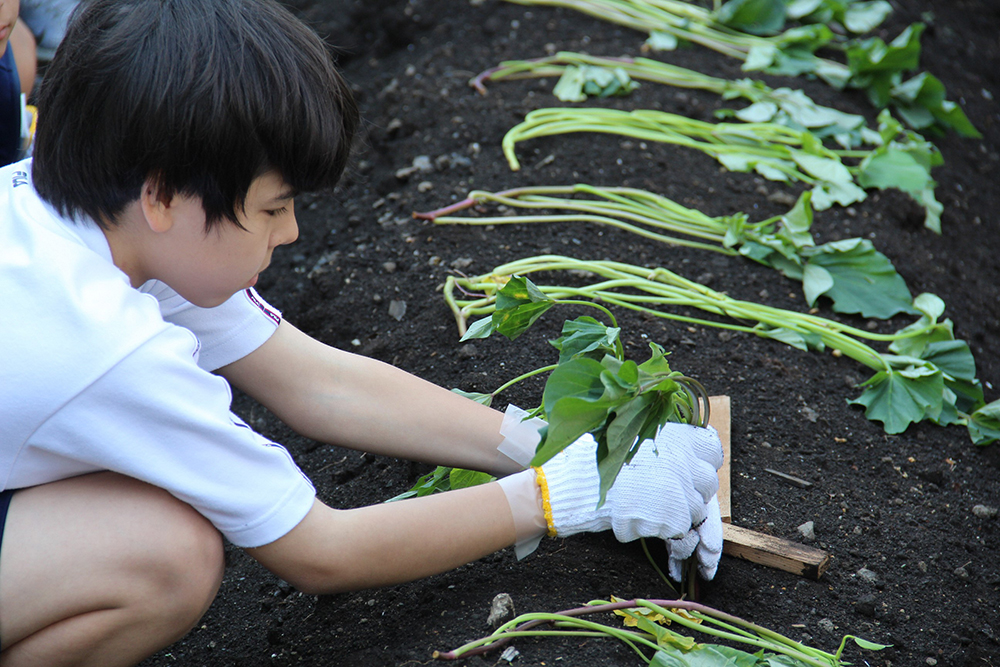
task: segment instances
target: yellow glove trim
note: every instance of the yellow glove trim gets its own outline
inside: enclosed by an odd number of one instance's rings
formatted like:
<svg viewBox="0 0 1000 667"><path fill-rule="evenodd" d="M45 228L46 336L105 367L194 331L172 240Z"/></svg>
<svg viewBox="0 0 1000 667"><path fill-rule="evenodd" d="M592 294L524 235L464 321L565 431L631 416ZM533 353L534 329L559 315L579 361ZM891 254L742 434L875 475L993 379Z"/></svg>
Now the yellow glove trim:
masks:
<svg viewBox="0 0 1000 667"><path fill-rule="evenodd" d="M542 493L542 504L544 516L546 523L548 536L555 538L557 534L554 526L549 491L547 481L544 473L541 467L531 467L536 473L536 481L540 488Z"/></svg>

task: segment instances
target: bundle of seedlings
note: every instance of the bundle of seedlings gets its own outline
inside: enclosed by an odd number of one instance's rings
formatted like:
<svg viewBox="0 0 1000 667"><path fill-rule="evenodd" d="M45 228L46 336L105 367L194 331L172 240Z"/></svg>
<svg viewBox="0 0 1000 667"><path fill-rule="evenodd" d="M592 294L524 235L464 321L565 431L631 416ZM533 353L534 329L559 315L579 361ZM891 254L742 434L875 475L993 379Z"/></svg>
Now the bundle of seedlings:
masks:
<svg viewBox="0 0 1000 667"><path fill-rule="evenodd" d="M864 650L880 650L888 647L851 635L844 635L835 653L814 648L756 624L696 602L681 600L643 599L621 600L612 597L611 601L595 600L582 607L551 613L526 613L504 624L492 634L447 652L434 651L433 657L440 660L456 660L485 654L509 645L516 638L549 637L613 638L621 641L633 650L644 663L654 667L836 667L852 664L842 659L849 640ZM610 612L623 618L624 628L589 620L582 617ZM715 641L725 641L729 644L696 642L692 637L671 629L667 625L705 634ZM751 648L752 654L732 645Z"/></svg>
<svg viewBox="0 0 1000 667"><path fill-rule="evenodd" d="M801 283L808 304L813 307L821 296L830 298L835 312L887 319L899 313L915 314L910 291L889 260L866 239L853 238L816 245L810 230L813 222L810 192L804 192L788 213L751 223L745 213L713 217L681 205L665 197L640 189L577 184L572 186L529 186L495 193L481 190L471 191L464 200L439 209L413 216L439 224L486 225L581 222L610 226L667 245L688 247L730 255L740 255L770 267ZM458 216L454 214L471 209L481 210L487 205L507 208L501 215ZM510 215L511 210L537 210L557 213Z"/></svg>
<svg viewBox="0 0 1000 667"><path fill-rule="evenodd" d="M600 98L626 95L638 87L637 80L712 92L726 100L743 99L749 102L749 106L740 110L721 109L715 112L718 118L733 117L745 122L772 122L798 129L806 129L821 139L831 138L843 148L881 144L880 135L866 125L864 117L817 104L802 91L786 87L772 88L762 81L746 78L731 80L712 76L689 69L644 57L603 57L571 52L560 52L555 55L533 59L504 61L499 66L486 70L470 80L470 85L482 94L486 93L485 82L528 78L559 77L552 93L562 102L581 102L590 97Z"/></svg>
<svg viewBox="0 0 1000 667"><path fill-rule="evenodd" d="M454 314L464 339L486 336L507 322L534 317L560 301L592 301L691 324L728 329L782 342L805 351L831 349L835 356L845 355L875 371L873 376L861 384L862 394L849 403L865 406L867 418L881 422L887 434L901 433L914 422L928 421L940 425L964 425L975 444L988 444L1000 437L1000 400L986 405L982 387L976 376L975 362L966 341L955 339L951 320L942 320L945 304L933 294L921 294L912 301L921 318L892 334L880 334L814 315L738 300L660 267L651 269L620 262L576 259L564 256L544 255L517 260L495 268L491 273L473 277L447 277L443 295ZM538 273L586 276L594 282L580 285L568 284L535 285L526 281L525 303L509 303L498 296L512 276L525 276ZM684 314L687 309L697 309L726 319L706 319ZM889 344L886 353L875 350L869 343ZM469 326L468 319L477 316L483 317Z"/></svg>
<svg viewBox="0 0 1000 667"><path fill-rule="evenodd" d="M811 187L813 208L824 210L836 204L847 206L866 199L865 189L897 188L905 192L925 209L924 226L940 234L940 217L943 207L935 197L931 169L943 163L939 150L919 135L906 130L884 110L879 117L880 146L866 150L831 149L808 130L799 130L771 122L735 123L713 123L655 110L627 111L591 108L543 108L528 113L523 121L507 132L502 141L503 151L512 171L521 169L514 149L517 143L535 138L581 132L605 133L693 148L713 157L729 170L739 172L753 171L772 181L802 183ZM854 165L844 164L845 159L859 161Z"/></svg>
<svg viewBox="0 0 1000 667"><path fill-rule="evenodd" d="M709 418L708 394L698 381L671 369L663 347L650 342L650 357L641 363L626 358L617 323L610 310L590 301L569 299L553 300L542 295L530 281L512 276L496 289L496 307L492 316L481 321L466 337L486 338L496 331L513 341L523 334L539 317L556 304L589 306L598 310L610 321L610 326L588 315L563 322L561 337L549 342L558 352L558 362L522 374L488 394L459 392L488 406L498 394L517 383L540 374L548 373L540 404L527 415L544 417L545 423L531 466L540 466L585 434L591 433L598 444L595 463L600 477L600 499L602 503L623 465L631 461L644 441L651 439L667 421L706 426ZM484 473L440 467L418 480L415 486L392 500L479 484L492 479Z"/></svg>
<svg viewBox="0 0 1000 667"><path fill-rule="evenodd" d="M805 0L789 3L784 0L731 0L711 10L680 0L507 0L521 5L546 5L568 8L649 34L645 49L664 51L676 49L681 43L695 43L742 61L742 70L789 76L812 75L839 90L861 89L875 109L891 107L911 128L939 135L950 129L965 137L982 137L958 104L947 99L943 82L925 71L904 80L904 76L919 69L920 38L925 26L921 22L910 25L888 43L878 37L843 37L839 32L866 33L878 25L888 13L888 3L852 3L841 0ZM840 52L843 62L816 55L822 49ZM787 19L800 23L785 30Z"/></svg>

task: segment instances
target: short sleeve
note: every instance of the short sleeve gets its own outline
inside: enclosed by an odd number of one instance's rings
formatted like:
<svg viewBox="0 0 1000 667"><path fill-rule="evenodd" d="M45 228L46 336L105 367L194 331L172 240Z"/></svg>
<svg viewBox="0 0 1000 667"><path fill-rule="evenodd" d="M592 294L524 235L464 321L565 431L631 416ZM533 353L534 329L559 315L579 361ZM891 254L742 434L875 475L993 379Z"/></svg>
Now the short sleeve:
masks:
<svg viewBox="0 0 1000 667"><path fill-rule="evenodd" d="M232 542L241 547L261 546L282 537L303 519L314 503L315 491L286 449L257 434L229 410L231 396L228 383L192 363L190 334L171 326L139 348L79 394L39 428L23 449L12 486L32 485L34 474L51 475L52 469L61 469L64 476L98 470L114 471L162 487L200 512Z"/></svg>
<svg viewBox="0 0 1000 667"><path fill-rule="evenodd" d="M281 321L281 313L265 301L252 287L236 293L224 303L214 308L200 308L187 301L164 283L157 281L152 281L142 286L142 291L158 299L163 320L191 330L198 338L200 345L198 365L205 370L213 371L242 358L255 350L270 338Z"/></svg>

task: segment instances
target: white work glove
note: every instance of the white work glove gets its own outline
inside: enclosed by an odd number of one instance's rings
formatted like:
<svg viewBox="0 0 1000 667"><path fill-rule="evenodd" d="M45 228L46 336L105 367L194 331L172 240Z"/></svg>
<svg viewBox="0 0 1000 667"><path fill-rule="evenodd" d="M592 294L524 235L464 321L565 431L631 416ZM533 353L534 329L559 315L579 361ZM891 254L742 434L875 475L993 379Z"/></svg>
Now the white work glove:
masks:
<svg viewBox="0 0 1000 667"><path fill-rule="evenodd" d="M543 504L550 535L561 536L612 529L619 541L626 542L643 537L658 537L666 541L670 558L670 575L678 581L681 577L681 562L697 552L700 573L708 580L714 576L722 546L721 521L716 493L718 489L717 471L723 460L721 443L714 429L667 422L653 440L645 441L630 463L623 466L602 507L598 508L600 481L596 464L596 442L591 435L583 436L542 466L537 480L543 491Z"/></svg>

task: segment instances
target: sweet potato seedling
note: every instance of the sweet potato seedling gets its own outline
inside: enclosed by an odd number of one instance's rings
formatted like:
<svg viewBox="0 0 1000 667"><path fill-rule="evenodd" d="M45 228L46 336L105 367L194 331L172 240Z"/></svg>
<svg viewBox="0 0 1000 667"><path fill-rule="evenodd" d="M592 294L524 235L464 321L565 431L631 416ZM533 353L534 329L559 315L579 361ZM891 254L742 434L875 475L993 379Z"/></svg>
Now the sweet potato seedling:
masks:
<svg viewBox="0 0 1000 667"><path fill-rule="evenodd" d="M912 302L921 318L893 334L880 334L814 315L738 300L682 277L662 267L652 269L619 262L575 259L563 256L545 255L518 260L497 267L488 275L447 279L444 297L454 313L461 332L466 330L468 317L488 315L500 308L496 290L512 275L562 272L593 276L598 280L589 284L532 285L536 310L545 299L590 300L683 322L744 332L782 342L805 351L830 349L855 360L876 371L872 377L860 385L863 393L851 403L865 406L867 418L881 422L887 434L901 433L912 423L927 420L940 425L962 425L969 428L970 436L979 445L995 440L996 403L986 404L968 343L955 339L951 320L940 321L945 304L933 294L921 294ZM668 309L682 307L699 309L726 320L697 318ZM869 343L888 343L888 352L878 352ZM489 326L479 319L472 327Z"/></svg>
<svg viewBox="0 0 1000 667"><path fill-rule="evenodd" d="M841 659L849 640L864 650L880 650L888 647L851 635L845 635L834 653L814 648L756 624L692 601L635 599L623 601L612 598L612 601L595 600L582 607L551 613L527 613L507 622L490 635L446 652L435 651L432 657L442 660L455 660L484 654L501 648L515 638L552 636L614 638L626 644L646 663L654 667L724 667L737 665L741 667L835 667L851 664ZM752 653L723 644L696 642L692 637L667 628L668 624L707 635L713 639L751 648ZM624 628L588 620L584 616L610 612L624 618Z"/></svg>
<svg viewBox="0 0 1000 667"><path fill-rule="evenodd" d="M572 186L531 186L495 193L480 190L472 191L465 199L435 211L413 214L417 218L430 220L437 224L492 225L523 223L582 222L611 226L657 242L746 257L779 271L787 277L801 282L808 303L812 307L822 295L831 299L834 311L886 319L900 313L915 314L909 289L888 258L876 250L869 239L853 238L816 245L810 230L813 219L810 192L804 192L789 213L752 223L744 213L713 217L681 205L665 197L640 189L577 184ZM488 203L517 210L545 210L559 213L462 217L453 214L472 208L480 209Z"/></svg>

